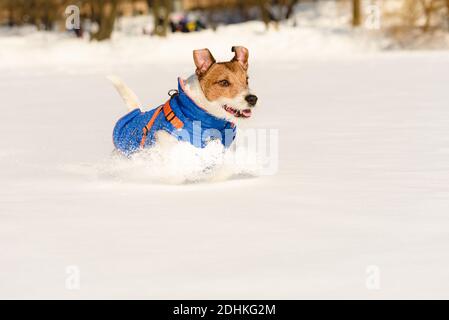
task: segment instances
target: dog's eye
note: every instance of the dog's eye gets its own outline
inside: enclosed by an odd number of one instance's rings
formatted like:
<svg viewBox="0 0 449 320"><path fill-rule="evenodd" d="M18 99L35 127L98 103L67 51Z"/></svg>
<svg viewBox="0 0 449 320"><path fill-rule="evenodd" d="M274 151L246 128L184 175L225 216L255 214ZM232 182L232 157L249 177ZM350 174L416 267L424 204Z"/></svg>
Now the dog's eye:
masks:
<svg viewBox="0 0 449 320"><path fill-rule="evenodd" d="M228 87L230 86L230 82L227 80L222 80L218 82L219 85L223 87Z"/></svg>

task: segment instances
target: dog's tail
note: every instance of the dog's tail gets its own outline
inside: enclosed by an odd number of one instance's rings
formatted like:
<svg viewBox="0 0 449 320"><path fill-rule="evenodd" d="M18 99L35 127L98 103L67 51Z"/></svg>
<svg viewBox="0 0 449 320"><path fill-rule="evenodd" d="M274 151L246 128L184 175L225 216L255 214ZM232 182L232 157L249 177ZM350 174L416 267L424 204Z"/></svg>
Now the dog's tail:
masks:
<svg viewBox="0 0 449 320"><path fill-rule="evenodd" d="M136 94L128 87L127 87L121 79L113 75L111 75L107 77L113 84L124 101L130 111L131 111L142 106Z"/></svg>

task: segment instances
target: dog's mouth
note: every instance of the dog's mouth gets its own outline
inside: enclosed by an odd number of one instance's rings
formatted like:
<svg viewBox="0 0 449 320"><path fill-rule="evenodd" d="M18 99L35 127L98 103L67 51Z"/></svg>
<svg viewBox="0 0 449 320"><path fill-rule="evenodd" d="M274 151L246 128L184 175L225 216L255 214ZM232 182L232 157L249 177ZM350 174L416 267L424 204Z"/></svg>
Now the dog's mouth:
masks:
<svg viewBox="0 0 449 320"><path fill-rule="evenodd" d="M227 105L225 105L224 104L223 109L232 115L237 118L250 118L252 114L252 113L251 109L247 109L241 110L235 109Z"/></svg>

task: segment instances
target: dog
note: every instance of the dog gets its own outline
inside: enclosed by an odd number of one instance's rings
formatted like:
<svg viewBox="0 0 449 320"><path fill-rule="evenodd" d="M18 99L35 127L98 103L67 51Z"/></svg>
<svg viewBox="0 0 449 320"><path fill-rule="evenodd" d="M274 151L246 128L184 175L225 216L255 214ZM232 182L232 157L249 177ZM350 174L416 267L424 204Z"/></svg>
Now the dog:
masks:
<svg viewBox="0 0 449 320"><path fill-rule="evenodd" d="M259 98L249 90L248 66L249 52L245 47L237 46L231 48L235 55L230 61L217 63L209 49L193 50L193 58L196 68L196 72L186 80L178 79L178 90L174 90L167 102L149 111L143 112L138 97L121 81L115 77L110 78L130 111L116 123L113 133L113 139L116 150L125 155L129 156L141 150L157 145L172 145L181 141L188 142L198 148L204 148L212 140L219 140L225 148L230 147L236 136L236 125L252 117L253 109L257 104Z"/></svg>

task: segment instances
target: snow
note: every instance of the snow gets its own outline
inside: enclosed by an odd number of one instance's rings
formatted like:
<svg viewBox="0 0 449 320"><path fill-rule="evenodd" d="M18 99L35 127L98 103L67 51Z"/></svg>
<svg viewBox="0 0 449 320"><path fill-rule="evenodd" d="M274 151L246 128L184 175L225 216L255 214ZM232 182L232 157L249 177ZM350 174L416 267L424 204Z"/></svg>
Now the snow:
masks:
<svg viewBox="0 0 449 320"><path fill-rule="evenodd" d="M363 33L353 37L349 30L334 33L327 29L298 29L286 27L263 34L263 25L254 23L220 28L217 34L208 31L190 35L174 35L165 40L117 34L112 42L93 44L50 33L6 35L0 38L0 206L0 298L174 298L449 298L449 124L448 93L449 56L446 51L385 52L375 48L382 40L360 43ZM191 49L209 46L219 59L230 58L230 47L237 43L249 46L251 54L251 83L261 102L250 128L275 129L279 133L278 170L267 175L259 172L258 162L242 166L227 162L225 179L196 179L198 169L185 168L172 158L171 163L142 157L127 162L112 156L111 134L114 123L126 110L105 75L118 73L150 107L163 101L179 75L185 77L192 71ZM80 288L69 286L74 270L79 272ZM379 286L371 287L372 271L379 272ZM209 151L192 161L212 161Z"/></svg>

